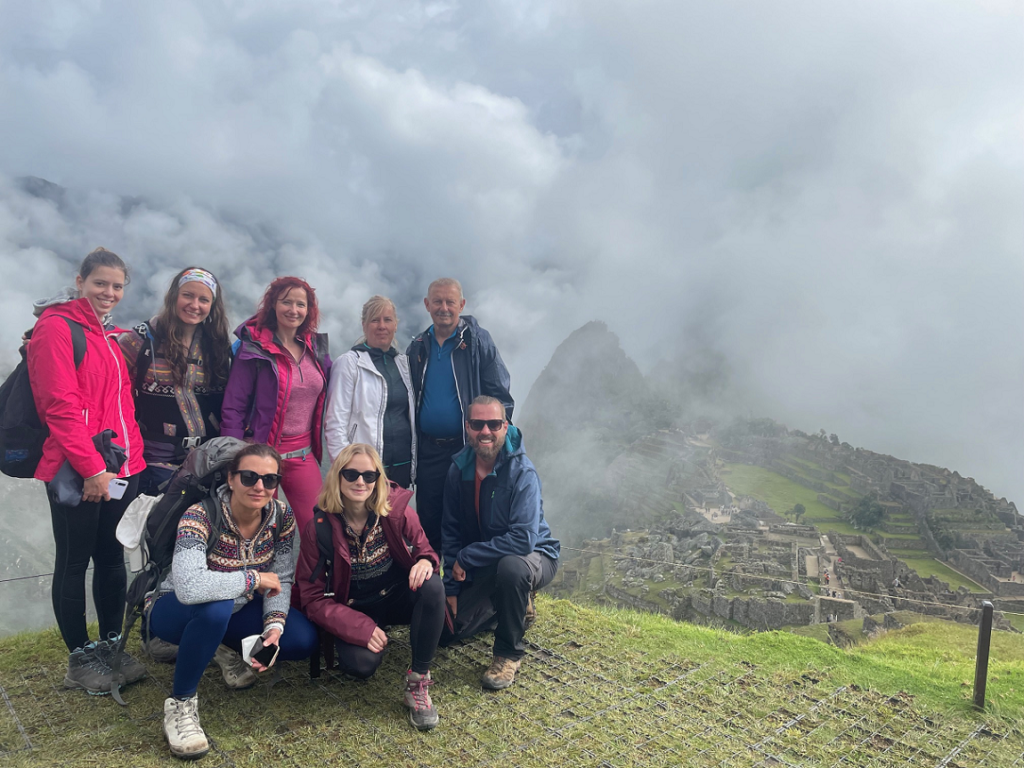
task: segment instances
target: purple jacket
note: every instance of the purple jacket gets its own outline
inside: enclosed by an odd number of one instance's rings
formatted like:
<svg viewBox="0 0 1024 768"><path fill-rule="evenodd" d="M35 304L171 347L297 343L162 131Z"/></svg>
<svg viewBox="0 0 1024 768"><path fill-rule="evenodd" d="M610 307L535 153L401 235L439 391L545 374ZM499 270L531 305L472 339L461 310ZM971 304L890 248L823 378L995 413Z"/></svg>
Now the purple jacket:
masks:
<svg viewBox="0 0 1024 768"><path fill-rule="evenodd" d="M289 353L275 343L273 332L265 328L257 328L254 316L239 326L234 333L240 339L225 391L222 412L221 435L278 446L291 389ZM331 361L328 351L327 334L314 334L309 337L297 337L312 355L326 382L330 380ZM322 438L324 407L327 386L316 402L312 427L312 451L318 462L322 461ZM282 369L290 373L282 377L279 373Z"/></svg>

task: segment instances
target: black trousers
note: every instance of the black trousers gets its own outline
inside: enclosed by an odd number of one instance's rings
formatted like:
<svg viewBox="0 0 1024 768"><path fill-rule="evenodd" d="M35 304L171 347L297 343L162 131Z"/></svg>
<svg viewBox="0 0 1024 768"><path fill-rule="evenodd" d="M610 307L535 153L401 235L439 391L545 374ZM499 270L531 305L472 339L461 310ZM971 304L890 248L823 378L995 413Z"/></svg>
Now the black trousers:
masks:
<svg viewBox="0 0 1024 768"><path fill-rule="evenodd" d="M85 590L86 572L91 560L93 564L92 592L99 622L100 639L104 639L111 633L120 634L124 617L126 582L123 546L116 540L116 528L125 510L138 494L139 474L127 478L129 484L122 499L96 502L81 502L76 508L57 504L47 492L56 551L52 593L53 609L62 637L70 652L89 643L86 624L86 599Z"/></svg>
<svg viewBox="0 0 1024 768"><path fill-rule="evenodd" d="M385 472L389 481L395 482L403 488L408 489L411 484L411 472L412 466L411 462L406 462L398 465L385 465Z"/></svg>
<svg viewBox="0 0 1024 768"><path fill-rule="evenodd" d="M416 495L417 512L422 526L432 547L436 553L441 554L441 526L445 480L454 455L463 448L463 442L461 437L438 440L420 433L418 444Z"/></svg>
<svg viewBox="0 0 1024 768"><path fill-rule="evenodd" d="M395 591L395 595L365 609L357 609L371 617L379 627L409 624L412 650L411 670L421 675L429 671L435 655L444 622L444 588L439 573L434 573L416 592L410 590L407 581ZM373 675L383 660L384 652L376 653L365 646L360 646L335 639L338 662L341 670L355 677L366 679Z"/></svg>
<svg viewBox="0 0 1024 768"><path fill-rule="evenodd" d="M474 570L472 582L464 582L458 598L454 634L445 629L440 642L444 645L473 636L482 631L494 628L493 655L516 660L521 659L524 653L525 616L530 593L550 584L557 571L558 562L538 552L534 552L527 556L511 555L503 557L497 564Z"/></svg>

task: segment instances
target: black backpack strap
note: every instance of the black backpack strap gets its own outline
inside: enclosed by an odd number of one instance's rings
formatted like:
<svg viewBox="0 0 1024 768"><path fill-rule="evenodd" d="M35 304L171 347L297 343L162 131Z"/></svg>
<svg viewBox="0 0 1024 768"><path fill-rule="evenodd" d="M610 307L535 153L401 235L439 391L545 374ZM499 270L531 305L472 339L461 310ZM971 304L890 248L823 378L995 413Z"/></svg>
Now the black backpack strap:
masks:
<svg viewBox="0 0 1024 768"><path fill-rule="evenodd" d="M219 500L210 495L203 498L201 502L210 524L210 534L207 542L206 551L207 555L210 553L216 544L223 529L223 514Z"/></svg>
<svg viewBox="0 0 1024 768"><path fill-rule="evenodd" d="M70 330L73 349L74 364L76 369L80 368L84 358L87 343L82 325L75 321L63 316Z"/></svg>
<svg viewBox="0 0 1024 768"><path fill-rule="evenodd" d="M135 326L133 330L143 338L144 342L138 353L136 360L136 371L134 385L136 394L140 391L145 380L146 375L155 357L155 340L150 326L148 322L144 322Z"/></svg>
<svg viewBox="0 0 1024 768"><path fill-rule="evenodd" d="M326 513L318 509L314 509L314 522L316 534L316 539L319 556L317 563L308 581L313 584L322 574L325 579L325 595L334 595L330 590L333 588L333 532Z"/></svg>

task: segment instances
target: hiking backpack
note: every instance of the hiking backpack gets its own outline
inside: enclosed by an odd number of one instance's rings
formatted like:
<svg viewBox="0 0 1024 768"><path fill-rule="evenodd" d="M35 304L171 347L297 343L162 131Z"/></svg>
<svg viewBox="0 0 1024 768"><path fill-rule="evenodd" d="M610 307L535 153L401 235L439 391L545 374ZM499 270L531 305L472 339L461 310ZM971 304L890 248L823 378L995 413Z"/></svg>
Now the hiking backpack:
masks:
<svg viewBox="0 0 1024 768"><path fill-rule="evenodd" d="M29 331L25 334L26 342L19 350L22 359L0 387L0 472L11 477L20 478L32 478L42 457L43 445L49 434L49 429L42 423L36 408L29 377L27 361L27 346L33 332ZM71 334L74 362L76 370L81 366L86 350L86 339L82 325L64 316Z"/></svg>
<svg viewBox="0 0 1024 768"><path fill-rule="evenodd" d="M210 536L207 542L207 555L213 549L224 527L221 505L214 495L216 489L227 481L228 467L234 457L247 443L234 437L216 437L192 450L168 481L164 495L150 507L144 521L140 520L135 524L145 526L141 544L142 554L142 568L127 589L124 623L112 666L112 696L119 704L124 705L119 686L114 684L120 667L121 655L133 625L145 612L148 597L157 590L171 568L180 517L190 506L201 503L210 522ZM275 545L279 537L281 503L273 499L276 518L271 524Z"/></svg>

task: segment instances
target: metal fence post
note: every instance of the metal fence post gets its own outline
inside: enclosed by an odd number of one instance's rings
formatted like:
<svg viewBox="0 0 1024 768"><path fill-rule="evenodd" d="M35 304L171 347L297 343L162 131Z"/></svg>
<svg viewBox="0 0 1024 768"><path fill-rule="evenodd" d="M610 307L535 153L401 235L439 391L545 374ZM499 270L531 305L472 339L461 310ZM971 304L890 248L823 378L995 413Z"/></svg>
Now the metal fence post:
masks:
<svg viewBox="0 0 1024 768"><path fill-rule="evenodd" d="M974 688L974 707L980 710L984 709L990 646L994 607L992 601L984 600L982 604L982 615L979 627Z"/></svg>

